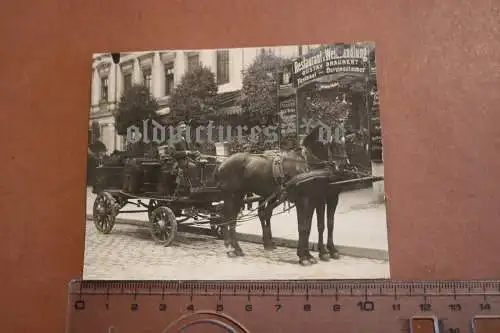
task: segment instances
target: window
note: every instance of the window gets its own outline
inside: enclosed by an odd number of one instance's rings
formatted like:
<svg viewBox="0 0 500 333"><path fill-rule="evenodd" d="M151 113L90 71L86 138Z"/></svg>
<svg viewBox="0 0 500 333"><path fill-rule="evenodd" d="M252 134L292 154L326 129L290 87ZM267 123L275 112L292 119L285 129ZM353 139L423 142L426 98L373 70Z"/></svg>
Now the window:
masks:
<svg viewBox="0 0 500 333"><path fill-rule="evenodd" d="M100 99L103 103L104 102L108 100L108 77L106 76L101 78L101 86Z"/></svg>
<svg viewBox="0 0 500 333"><path fill-rule="evenodd" d="M187 68L188 72L190 72L200 65L199 59L199 55L196 53L194 54L192 54L188 55L187 62Z"/></svg>
<svg viewBox="0 0 500 333"><path fill-rule="evenodd" d="M146 86L149 90L151 93L152 81L152 77L151 68L145 68L147 69L143 69L143 82L144 86Z"/></svg>
<svg viewBox="0 0 500 333"><path fill-rule="evenodd" d="M108 125L104 124L99 124L99 131L98 138L103 138L105 134L106 126Z"/></svg>
<svg viewBox="0 0 500 333"><path fill-rule="evenodd" d="M261 48L260 50L261 54L266 54L275 55L276 51L275 53L275 48L269 47L265 48Z"/></svg>
<svg viewBox="0 0 500 333"><path fill-rule="evenodd" d="M167 63L169 64L165 64L165 96L166 96L170 95L173 91L174 87L174 68L173 63Z"/></svg>
<svg viewBox="0 0 500 333"><path fill-rule="evenodd" d="M217 84L224 84L229 82L229 51L227 50L218 50L217 53Z"/></svg>
<svg viewBox="0 0 500 333"><path fill-rule="evenodd" d="M132 86L132 74L130 73L128 73L124 75L124 93L127 93L130 89Z"/></svg>

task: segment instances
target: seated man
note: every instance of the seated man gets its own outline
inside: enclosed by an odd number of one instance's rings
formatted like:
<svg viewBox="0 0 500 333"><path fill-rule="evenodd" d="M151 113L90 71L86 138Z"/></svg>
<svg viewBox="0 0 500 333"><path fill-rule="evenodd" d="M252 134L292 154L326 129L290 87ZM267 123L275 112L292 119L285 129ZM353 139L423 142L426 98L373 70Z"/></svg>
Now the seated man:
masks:
<svg viewBox="0 0 500 333"><path fill-rule="evenodd" d="M178 174L177 181L178 188L189 191L192 186L192 182L198 179L196 162L200 160L200 155L199 151L195 150L194 146L187 137L187 126L184 122L180 122L178 126L179 135L178 138L174 144L174 150L173 155L177 162L177 170Z"/></svg>

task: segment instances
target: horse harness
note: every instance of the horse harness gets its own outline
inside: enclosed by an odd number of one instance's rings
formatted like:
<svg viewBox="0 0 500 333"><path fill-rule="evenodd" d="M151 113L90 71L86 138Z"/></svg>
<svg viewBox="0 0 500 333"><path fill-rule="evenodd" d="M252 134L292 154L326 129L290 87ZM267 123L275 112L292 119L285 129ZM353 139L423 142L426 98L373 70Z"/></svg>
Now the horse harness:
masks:
<svg viewBox="0 0 500 333"><path fill-rule="evenodd" d="M286 180L286 176L284 170L283 161L283 157L280 153L280 155L274 156L272 159L272 171L273 177L276 183L280 186L284 184Z"/></svg>
<svg viewBox="0 0 500 333"><path fill-rule="evenodd" d="M271 157L272 161L272 172L274 180L278 186L283 186L287 181L287 176L284 169L283 162L284 164L284 159L282 154L278 154ZM329 161L325 161L317 157L310 149L306 147L302 147L301 153L306 163L306 172L316 168L317 170L317 166L327 166L330 164Z"/></svg>

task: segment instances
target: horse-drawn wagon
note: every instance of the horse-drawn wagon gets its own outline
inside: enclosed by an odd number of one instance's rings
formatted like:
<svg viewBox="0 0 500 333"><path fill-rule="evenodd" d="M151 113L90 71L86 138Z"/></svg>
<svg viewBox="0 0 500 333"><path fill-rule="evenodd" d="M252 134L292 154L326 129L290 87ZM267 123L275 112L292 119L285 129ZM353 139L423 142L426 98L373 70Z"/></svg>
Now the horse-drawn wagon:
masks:
<svg viewBox="0 0 500 333"><path fill-rule="evenodd" d="M312 211L322 205L333 208L332 219L338 200L338 194L343 187L358 183L383 180L383 177L374 177L345 164L332 163L324 146L305 142L305 146L300 150L280 152L273 157L246 153L233 154L222 162L215 156L204 156L196 162L196 177L187 177L190 184L188 191L180 191L176 162L167 154L152 158L144 157L135 157L122 160L118 163L108 163L97 168L98 178L93 190L98 195L94 202L93 217L95 227L102 233L111 233L118 214L147 212L149 228L153 239L158 243L165 246L170 245L174 240L180 225L191 225L208 224L218 237L225 231L226 246L233 246L235 256L244 254L236 241L236 222L241 222L240 213L244 203L258 201L257 213L262 227L264 248L273 248L270 221L273 209L287 200L296 205L299 228L299 255L301 263L311 258L307 248L307 241L311 225ZM331 234L333 230L333 221L328 217L328 246L331 256L336 257ZM143 209L129 211L124 209L128 205L133 205ZM312 207L312 200L304 201L300 197L309 197L316 199ZM304 215L298 211L309 211ZM317 215L325 213L317 210Z"/></svg>
<svg viewBox="0 0 500 333"><path fill-rule="evenodd" d="M97 167L97 178L92 191L97 195L93 207L93 219L96 229L100 232L106 234L110 233L114 227L117 216L123 213L148 213L148 220L147 224L153 238L156 242L165 246L170 245L175 238L179 224L209 224L214 232L221 233L217 225L221 218L220 210L221 192L215 185L213 181L213 174L220 161L214 157L204 156L196 162L196 177L188 179L190 187L187 191L181 191L179 187L176 162L171 158L163 156L161 157L136 157L117 159ZM124 206L136 206L134 210L126 210ZM188 222L191 219L195 221Z"/></svg>

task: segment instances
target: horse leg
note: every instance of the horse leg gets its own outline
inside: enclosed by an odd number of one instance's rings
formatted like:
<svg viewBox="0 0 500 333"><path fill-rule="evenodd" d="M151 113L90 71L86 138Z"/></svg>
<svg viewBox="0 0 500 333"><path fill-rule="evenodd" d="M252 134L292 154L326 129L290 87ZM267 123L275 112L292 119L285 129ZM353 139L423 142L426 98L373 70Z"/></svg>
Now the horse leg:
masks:
<svg viewBox="0 0 500 333"><path fill-rule="evenodd" d="M309 247L309 241L312 224L312 220L315 208L314 202L310 200L309 199L309 204L307 207L305 216L306 220L307 229L306 234L306 239L304 243L306 256L307 256L310 263L313 264L317 263L317 261L312 255L310 252Z"/></svg>
<svg viewBox="0 0 500 333"><path fill-rule="evenodd" d="M318 239L318 248L319 256L320 260L324 261L328 261L330 258L325 246L323 238L325 227L325 201L318 197L318 201L315 208L316 210L317 217Z"/></svg>
<svg viewBox="0 0 500 333"><path fill-rule="evenodd" d="M268 241L269 235L268 237L268 232L266 228L265 214L264 210L266 209L262 206L264 201L265 200L260 200L258 204L258 214L259 220L261 224L262 232L263 233L262 237L264 248L265 250Z"/></svg>
<svg viewBox="0 0 500 333"><path fill-rule="evenodd" d="M272 250L276 249L276 247L273 241L271 227L271 223L272 209L271 211L267 211L266 216L266 228L268 232L268 241L267 250Z"/></svg>
<svg viewBox="0 0 500 333"><path fill-rule="evenodd" d="M258 212L259 220L260 220L263 233L263 241L264 249L267 250L271 250L275 249L275 247L272 240L272 237L270 221L272 213L268 208L263 206L263 200L259 203Z"/></svg>
<svg viewBox="0 0 500 333"><path fill-rule="evenodd" d="M301 201L302 200L297 200L296 205L296 209L298 228L299 239L297 249L297 255L299 258L299 264L305 267L308 263L308 259L305 254L304 251L304 242L306 238L306 234L304 228L304 207Z"/></svg>
<svg viewBox="0 0 500 333"><path fill-rule="evenodd" d="M228 252L228 257L244 256L243 250L241 248L237 240L236 233L236 227L238 214L243 206L244 204L243 199L244 195L234 195L234 196L225 201L225 205L224 206L225 210L224 214L225 218L225 222L228 226L224 228L225 234L225 246L227 247L231 246L233 250Z"/></svg>
<svg viewBox="0 0 500 333"><path fill-rule="evenodd" d="M335 248L333 240L334 218L335 212L338 204L339 198L339 193L335 192L327 198L327 227L328 231L327 242L327 248L329 252L331 258L335 259L339 259L340 257L337 249Z"/></svg>
<svg viewBox="0 0 500 333"><path fill-rule="evenodd" d="M296 201L297 221L298 223L299 239L297 251L297 254L299 258L299 265L306 266L317 262L314 258L309 251L309 237L312 221L312 216L314 211L314 207L310 202L309 198L300 198Z"/></svg>

